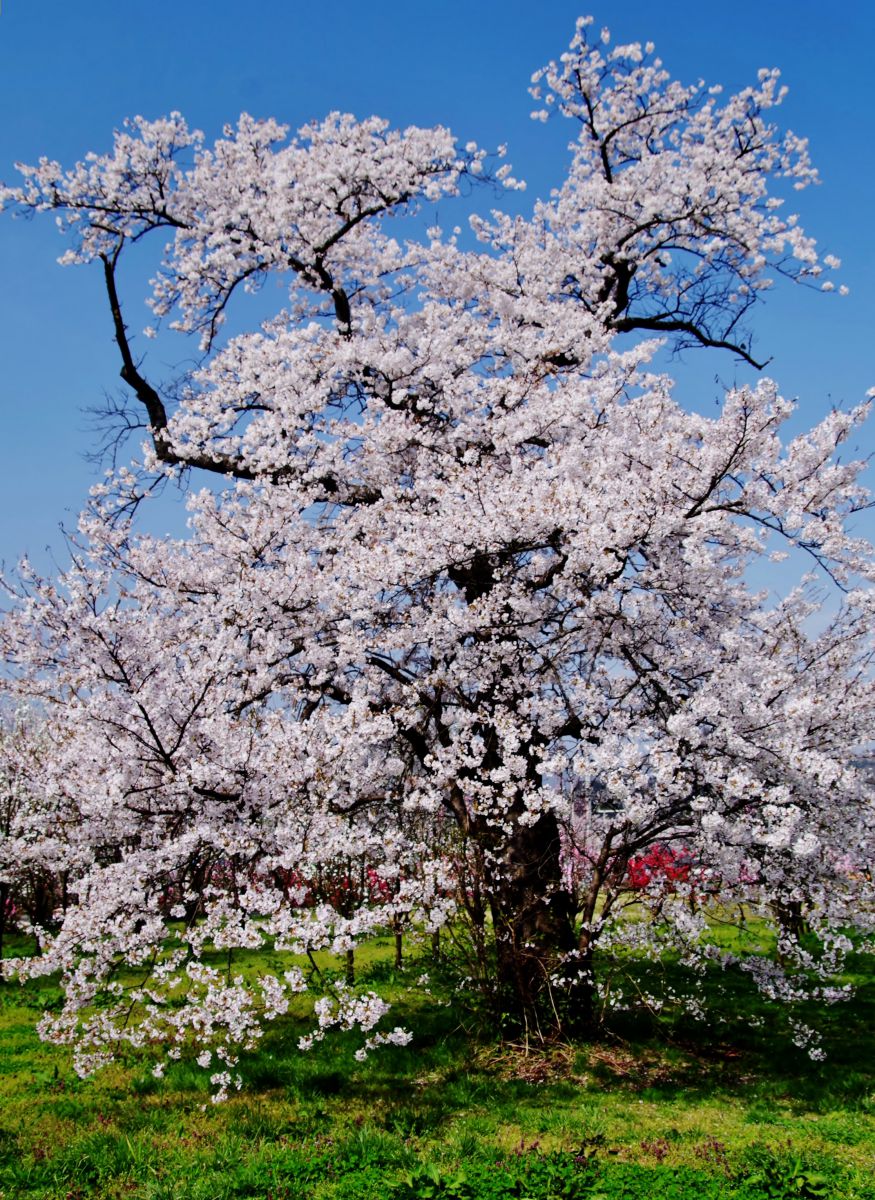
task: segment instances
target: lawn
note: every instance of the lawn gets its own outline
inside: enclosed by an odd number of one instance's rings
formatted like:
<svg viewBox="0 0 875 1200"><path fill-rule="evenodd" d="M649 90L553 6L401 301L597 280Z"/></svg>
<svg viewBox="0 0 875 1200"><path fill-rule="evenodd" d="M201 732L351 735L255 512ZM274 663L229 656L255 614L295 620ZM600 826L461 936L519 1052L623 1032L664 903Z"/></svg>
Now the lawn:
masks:
<svg viewBox="0 0 875 1200"><path fill-rule="evenodd" d="M85 1081L75 1077L66 1051L41 1044L33 1029L42 1011L58 1003L59 992L44 981L0 984L0 1198L7 1200L141 1197L145 1200L327 1200L456 1198L460 1200L587 1198L647 1200L782 1197L875 1198L875 962L861 955L850 963L856 994L841 1006L805 1015L823 1030L826 1061L814 1064L792 1042L788 1027L751 993L747 979L719 972L701 982L714 1010L707 1026L666 1010L658 1017L616 1011L597 1045L556 1045L546 1052L500 1042L474 1007L460 1001L426 956L395 972L388 937L359 953L359 982L395 996L394 1018L416 1034L409 1048L384 1047L359 1064L353 1058L354 1043L339 1035L302 1054L296 1040L311 1026L301 1011L272 1025L257 1052L241 1060L244 1088L223 1105L212 1105L207 1072L185 1062L171 1064L163 1080L152 1076L152 1060L130 1058ZM652 990L651 967L631 963L626 990ZM421 996L408 985L426 970L432 978L432 996ZM660 965L663 982L690 984L672 964Z"/></svg>

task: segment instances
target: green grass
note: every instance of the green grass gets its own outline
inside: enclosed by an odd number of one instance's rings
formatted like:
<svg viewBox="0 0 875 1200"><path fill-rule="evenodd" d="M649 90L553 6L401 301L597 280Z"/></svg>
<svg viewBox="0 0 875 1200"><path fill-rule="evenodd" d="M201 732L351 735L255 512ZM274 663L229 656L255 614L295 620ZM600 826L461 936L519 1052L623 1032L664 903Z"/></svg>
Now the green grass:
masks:
<svg viewBox="0 0 875 1200"><path fill-rule="evenodd" d="M357 1064L352 1037L330 1038L305 1055L295 1047L309 1024L301 1012L270 1027L258 1051L240 1061L245 1089L220 1107L210 1104L207 1074L186 1062L172 1064L161 1082L151 1075L152 1062L132 1057L83 1082L73 1074L67 1052L40 1043L33 1029L42 1009L58 1002L58 993L45 982L0 985L0 1197L4 1200L77 1200L134 1197L146 1200L365 1200L387 1196L397 1200L583 1197L646 1200L781 1200L785 1197L875 1200L875 964L861 956L851 963L857 993L849 1003L810 1015L823 1031L827 1060L814 1065L793 1045L785 1027L753 993L746 977L716 972L704 982L716 1015L707 1027L668 1011L656 1018L619 1012L598 1045L562 1045L540 1054L496 1042L468 1006L450 1002L452 991L437 980L432 998L415 995L391 968L389 939L366 948L357 956L361 982L379 978L380 989L397 997L392 1019L415 1030L415 1042L406 1049L386 1047ZM676 987L690 985L676 965L657 968ZM642 988L652 983L641 964L624 964ZM408 977L434 971L430 963L413 962Z"/></svg>

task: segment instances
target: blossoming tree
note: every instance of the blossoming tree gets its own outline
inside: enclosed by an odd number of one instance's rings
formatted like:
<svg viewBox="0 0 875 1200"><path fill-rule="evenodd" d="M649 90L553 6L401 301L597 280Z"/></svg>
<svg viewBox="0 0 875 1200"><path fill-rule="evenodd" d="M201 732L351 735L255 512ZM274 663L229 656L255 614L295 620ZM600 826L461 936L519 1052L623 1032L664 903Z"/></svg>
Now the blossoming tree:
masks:
<svg viewBox="0 0 875 1200"><path fill-rule="evenodd" d="M54 583L26 575L2 634L19 690L40 700L53 743L52 787L76 807L92 853L64 922L23 971L63 970L68 1004L45 1031L77 1043L83 1071L105 1060L116 1041L164 1040L174 1055L195 1039L221 1093L239 1050L317 978L295 965L252 986L203 962L204 948L345 949L394 917L437 929L450 917L455 887L446 831L478 862L478 903L465 885L497 1006L529 1031L590 1027L598 994L594 957L602 946L672 937L692 962L723 954L708 942L708 904L744 903L773 914L797 904L822 951L805 950L784 921L781 960L748 966L771 995L796 996L799 975L825 980L838 963L848 925L871 922L871 881L856 867L872 849L873 802L854 760L872 732L871 551L848 527L868 498L838 450L866 411L833 412L807 434L780 440L793 407L769 380L730 392L713 417L684 410L652 363L659 339L731 353L756 366L746 320L775 275L813 284L831 267L785 207L786 193L815 179L804 142L769 123L783 95L773 70L735 97L673 81L649 45L613 46L581 20L568 53L533 77L540 119L559 112L576 130L566 179L524 219L497 212L471 220L472 238L428 227L422 213L479 180L516 189L509 167L441 128L398 130L336 113L298 133L244 116L211 147L179 117L129 123L108 155L92 155L69 171L44 159L3 195L7 206L54 213L71 240L64 261L101 269L123 377L149 428L144 458L96 490L68 572ZM168 242L150 297L157 320L200 342L198 369L162 386L132 349L121 297L120 266L145 238ZM178 542L136 535L128 517L150 482L169 474L190 486L191 534ZM289 886L355 854L391 883L389 900L309 904ZM371 1045L407 1034L375 1031L386 1004L343 987L318 998L318 1027L361 1025ZM225 336L222 323L272 274L286 283L285 306L251 331ZM774 600L751 585L751 566L789 554L806 572ZM629 878L653 850L685 871ZM660 921L620 920L630 897ZM144 968L133 990L115 977L120 963ZM197 491L198 471L217 476L217 487Z"/></svg>

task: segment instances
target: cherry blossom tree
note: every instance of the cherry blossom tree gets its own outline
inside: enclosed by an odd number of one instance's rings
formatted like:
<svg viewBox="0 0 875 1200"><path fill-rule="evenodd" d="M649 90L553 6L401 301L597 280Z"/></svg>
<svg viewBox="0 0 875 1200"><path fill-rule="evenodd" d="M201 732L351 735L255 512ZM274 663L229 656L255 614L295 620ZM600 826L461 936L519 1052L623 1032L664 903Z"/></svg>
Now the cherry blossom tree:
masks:
<svg viewBox="0 0 875 1200"><path fill-rule="evenodd" d="M3 713L0 725L0 961L4 955L4 933L14 928L41 932L51 928L67 909L69 878L80 875L83 863L91 858L90 845L83 839L76 808L66 805L52 786L53 747L40 716L25 707Z"/></svg>
<svg viewBox="0 0 875 1200"><path fill-rule="evenodd" d="M83 1071L107 1059L115 1042L165 1041L176 1055L194 1038L223 1095L238 1055L298 991L322 985L297 964L252 986L205 963L205 948L345 949L395 919L435 930L452 917L453 895L475 925L496 1008L529 1033L591 1028L600 997L594 956L600 948L674 944L692 964L727 956L709 941L708 907L743 903L769 915L799 905L821 952L780 924L781 960L744 964L769 995L793 1000L805 979L827 997L851 926L870 927L873 800L854 758L868 747L872 714L872 549L852 533L853 516L869 504L856 463L839 454L868 407L832 412L809 432L781 440L793 408L769 379L728 392L715 416L684 410L652 360L661 340L725 352L756 366L747 320L776 276L818 286L837 260L819 255L785 201L816 178L804 141L770 123L784 95L774 70L734 97L672 80L650 45L613 46L581 19L568 52L532 78L539 120L560 113L576 131L566 178L524 218L496 211L470 220L471 236L428 225L430 207L478 184L519 189L507 164L440 128L402 130L336 113L299 131L245 116L211 146L179 116L129 122L106 155L92 155L69 171L44 159L2 198L18 210L53 213L71 241L63 261L101 269L123 378L148 430L143 456L95 489L65 575L51 582L25 572L2 634L18 691L40 702L53 733L52 781L79 811L79 837L93 848L77 879L77 902L28 972L63 970L68 1004L44 1031L77 1044ZM135 352L122 307L121 267L145 238L167 241L150 300L157 324L199 339L199 366L162 385ZM190 489L190 535L179 541L137 535L133 513L155 481L172 477ZM388 882L391 899L304 903L304 882L354 854ZM318 998L316 1031L359 1025L371 1046L408 1035L376 1030L386 1003L343 986ZM226 335L222 324L272 275L286 284L284 307L251 331ZM776 599L755 588L750 568L785 557L801 572ZM146 978L133 989L116 977L122 962ZM683 861L668 887L665 872L639 865ZM656 919L622 920L630 901Z"/></svg>

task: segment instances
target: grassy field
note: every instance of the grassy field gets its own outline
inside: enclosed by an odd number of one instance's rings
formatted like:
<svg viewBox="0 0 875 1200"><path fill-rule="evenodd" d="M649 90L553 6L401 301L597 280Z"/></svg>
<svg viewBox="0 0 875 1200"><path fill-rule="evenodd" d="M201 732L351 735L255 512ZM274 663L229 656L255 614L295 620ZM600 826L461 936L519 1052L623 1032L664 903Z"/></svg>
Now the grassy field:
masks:
<svg viewBox="0 0 875 1200"><path fill-rule="evenodd" d="M393 1017L416 1032L410 1048L386 1047L359 1064L351 1057L355 1043L336 1036L304 1055L295 1046L310 1024L301 1013L272 1026L258 1052L243 1060L244 1089L222 1106L210 1104L207 1073L185 1063L172 1064L159 1082L143 1058L117 1064L86 1082L75 1077L66 1052L40 1044L33 1028L43 1009L58 1004L58 992L44 983L0 985L0 1198L7 1200L141 1197L145 1200L310 1200L365 1200L386 1196L399 1200L576 1199L836 1198L875 1199L875 963L861 956L850 965L857 992L850 1002L816 1015L828 1057L816 1065L792 1044L788 1031L750 992L745 979L716 975L705 983L717 1016L706 1028L680 1016L655 1018L617 1014L599 1045L560 1045L544 1055L497 1042L469 1005L461 1006L425 958L394 973L388 939L359 955L361 983L371 981L398 999ZM433 997L415 997L406 985L426 969L433 976Z"/></svg>

